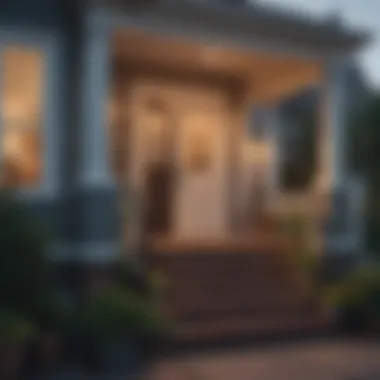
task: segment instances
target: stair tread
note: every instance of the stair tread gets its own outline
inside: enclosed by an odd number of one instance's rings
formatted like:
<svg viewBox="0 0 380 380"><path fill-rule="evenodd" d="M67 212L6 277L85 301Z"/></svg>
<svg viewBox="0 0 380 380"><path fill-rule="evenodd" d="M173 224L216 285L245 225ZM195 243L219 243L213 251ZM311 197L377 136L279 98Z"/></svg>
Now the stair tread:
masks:
<svg viewBox="0 0 380 380"><path fill-rule="evenodd" d="M285 250L259 253L236 250L233 254L225 250L215 252L210 249L206 252L202 251L181 255L167 254L153 256L152 266L164 272L168 278L168 287L162 299L162 306L176 321L175 335L188 340L249 333L260 334L295 331L301 329L315 329L321 324L320 309L314 296L303 287L300 281L300 269L287 256Z"/></svg>
<svg viewBox="0 0 380 380"><path fill-rule="evenodd" d="M223 337L230 335L235 337L240 334L249 334L255 336L264 335L270 333L282 332L286 333L299 331L321 329L326 328L330 325L330 321L322 315L316 317L314 314L307 316L296 316L279 318L278 316L271 318L266 317L246 318L237 318L222 320L182 322L177 324L174 333L177 338L186 340L209 339Z"/></svg>

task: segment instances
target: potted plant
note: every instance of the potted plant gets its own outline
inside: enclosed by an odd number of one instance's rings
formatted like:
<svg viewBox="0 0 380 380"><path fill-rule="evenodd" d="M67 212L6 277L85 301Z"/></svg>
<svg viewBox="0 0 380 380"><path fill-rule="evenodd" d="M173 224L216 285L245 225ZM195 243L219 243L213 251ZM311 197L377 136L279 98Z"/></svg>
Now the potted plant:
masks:
<svg viewBox="0 0 380 380"><path fill-rule="evenodd" d="M70 326L71 311L57 291L57 294L48 294L39 302L33 314L35 322L38 327L39 332L35 337L30 348L30 353L38 367L51 367L59 360L62 349L63 339L65 333Z"/></svg>
<svg viewBox="0 0 380 380"><path fill-rule="evenodd" d="M104 370L108 373L127 374L136 374L141 370L144 358L143 352L144 344L153 338L158 337L163 334L165 325L162 317L148 301L142 297L121 287L112 287L97 295L88 300L81 312L81 318L83 329L86 329L91 335L97 341L100 355Z"/></svg>
<svg viewBox="0 0 380 380"><path fill-rule="evenodd" d="M2 304L10 309L23 315L27 315L34 311L38 302L46 295L46 289L51 288L50 277L50 265L47 259L47 241L45 231L23 203L14 196L9 193L4 191L0 191L0 297Z"/></svg>
<svg viewBox="0 0 380 380"><path fill-rule="evenodd" d="M339 283L327 288L325 292L325 302L335 311L338 325L345 330L353 332L363 331L367 331L374 335L380 333L380 271L378 266L374 265L357 268L350 273Z"/></svg>
<svg viewBox="0 0 380 380"><path fill-rule="evenodd" d="M35 332L35 326L26 319L17 313L7 309L2 309L0 312L0 379L15 379L19 377L22 371L25 353L27 344Z"/></svg>
<svg viewBox="0 0 380 380"><path fill-rule="evenodd" d="M162 294L168 286L168 280L162 272L158 270L150 270L145 273L133 263L129 262L120 263L119 270L119 275L116 281L117 284L124 289L131 291L139 295L155 300L159 299Z"/></svg>
<svg viewBox="0 0 380 380"><path fill-rule="evenodd" d="M50 329L53 320L57 320L61 313L51 300L55 299L55 295L48 293L52 287L51 265L47 258L47 246L48 242L47 235L44 229L25 204L10 192L2 190L0 194L0 298L2 302L2 306L14 312L16 316L6 316L6 323L14 322L15 326L21 326L26 325L19 316L24 317L33 324L40 333L35 335L34 343L42 336L46 329ZM30 353L34 354L38 345L31 344L31 350L28 350L28 359L32 359ZM33 360L28 360L28 364L32 365ZM49 345L53 346L51 339Z"/></svg>

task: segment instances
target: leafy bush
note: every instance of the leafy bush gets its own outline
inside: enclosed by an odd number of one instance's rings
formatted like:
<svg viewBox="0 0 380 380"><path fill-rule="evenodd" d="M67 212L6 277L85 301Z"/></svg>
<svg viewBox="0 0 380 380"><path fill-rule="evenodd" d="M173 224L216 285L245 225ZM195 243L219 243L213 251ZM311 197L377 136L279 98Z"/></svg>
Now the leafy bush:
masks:
<svg viewBox="0 0 380 380"><path fill-rule="evenodd" d="M128 337L136 339L143 339L159 335L163 333L165 324L163 318L153 306L143 298L132 292L119 287L116 287L108 289L102 293L90 298L86 303L80 313L80 320L84 328L92 334L101 338L114 339L122 337Z"/></svg>
<svg viewBox="0 0 380 380"><path fill-rule="evenodd" d="M167 279L161 272L156 270L145 273L139 268L131 262L126 262L119 265L119 275L117 283L121 287L126 290L131 291L137 294L148 297L155 296L159 295L167 286Z"/></svg>
<svg viewBox="0 0 380 380"><path fill-rule="evenodd" d="M55 294L54 292L49 292L51 293L47 293L45 297L40 299L36 304L32 313L32 317L34 322L39 326L46 331L64 331L70 328L73 316L73 310L65 303L63 299L59 294Z"/></svg>
<svg viewBox="0 0 380 380"><path fill-rule="evenodd" d="M282 222L282 232L291 239L292 246L291 259L297 262L302 271L303 271L307 277L311 276L311 280L315 280L317 268L319 262L319 258L314 245L311 228L310 223L308 223L307 216L300 214L294 214Z"/></svg>
<svg viewBox="0 0 380 380"><path fill-rule="evenodd" d="M2 309L0 312L0 346L6 346L10 344L16 344L24 342L31 338L36 331L32 323L31 323L17 313L14 312L7 309Z"/></svg>
<svg viewBox="0 0 380 380"><path fill-rule="evenodd" d="M34 310L37 304L44 296L47 288L49 290L49 270L47 261L45 256L47 239L43 230L32 216L24 205L9 193L2 191L0 193L0 304L6 306L10 309L22 314L29 314Z"/></svg>
<svg viewBox="0 0 380 380"><path fill-rule="evenodd" d="M10 193L3 190L0 194L0 304L5 307L24 317L35 325L42 329L63 330L68 316L68 311L58 294L56 294L53 287L51 265L47 257L48 238L44 229L28 209L26 205Z"/></svg>
<svg viewBox="0 0 380 380"><path fill-rule="evenodd" d="M326 296L327 302L336 309L337 309L342 318L344 323L349 325L356 324L356 327L365 327L374 323L380 323L380 267L377 265L358 268L345 277L341 283L327 289Z"/></svg>
<svg viewBox="0 0 380 380"><path fill-rule="evenodd" d="M133 292L140 295L149 295L149 288L147 279L141 269L137 267L134 263L130 262L119 263L117 283L120 287Z"/></svg>

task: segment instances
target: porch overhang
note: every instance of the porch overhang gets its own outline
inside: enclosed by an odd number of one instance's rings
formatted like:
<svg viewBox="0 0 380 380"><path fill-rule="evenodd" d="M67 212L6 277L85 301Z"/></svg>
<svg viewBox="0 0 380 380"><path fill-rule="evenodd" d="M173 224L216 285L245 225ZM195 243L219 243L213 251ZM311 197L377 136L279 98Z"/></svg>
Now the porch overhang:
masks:
<svg viewBox="0 0 380 380"><path fill-rule="evenodd" d="M199 73L211 77L228 78L242 83L246 89L246 100L263 103L271 103L297 92L304 87L315 85L321 80L323 67L321 59L293 56L289 54L247 50L241 48L229 47L190 41L177 37L159 36L133 28L122 28L112 35L112 50L114 59L130 69L130 73L135 68L149 73L158 71L175 72L184 74Z"/></svg>
<svg viewBox="0 0 380 380"><path fill-rule="evenodd" d="M228 46L239 46L245 49L283 50L285 45L285 50L308 56L313 55L321 56L341 54L349 54L357 50L369 41L370 36L366 31L351 29L337 21L329 19L322 19L318 20L300 12L285 11L277 7L270 7L258 4L226 5L218 2L165 0L146 1L128 0L89 0L102 8L102 12L106 9L109 15L112 15L112 24L116 26L122 26L126 23L130 26L140 27L144 30L162 34L181 36L196 40L211 41L216 44Z"/></svg>

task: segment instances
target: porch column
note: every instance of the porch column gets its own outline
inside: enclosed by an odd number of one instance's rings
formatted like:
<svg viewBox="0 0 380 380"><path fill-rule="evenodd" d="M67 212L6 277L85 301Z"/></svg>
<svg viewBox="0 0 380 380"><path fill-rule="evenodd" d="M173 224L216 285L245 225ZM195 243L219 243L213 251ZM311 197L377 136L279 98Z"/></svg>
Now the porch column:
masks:
<svg viewBox="0 0 380 380"><path fill-rule="evenodd" d="M82 151L82 156L80 178L80 182L87 187L88 186L102 187L112 185L113 182L109 151L110 152L107 120L108 116L108 92L109 88L110 58L111 53L109 52L110 41L108 28L95 18L89 17L85 21L85 25L82 66L82 91L83 100L82 137L81 141Z"/></svg>
<svg viewBox="0 0 380 380"><path fill-rule="evenodd" d="M321 88L321 119L319 145L319 164L318 187L325 192L331 189L341 188L346 178L346 145L345 130L347 122L347 115L345 91L345 62L342 60L336 60L329 63L326 68L324 82Z"/></svg>
<svg viewBox="0 0 380 380"><path fill-rule="evenodd" d="M245 227L244 213L246 212L244 202L245 198L242 192L244 188L244 158L243 153L244 141L246 138L246 131L250 116L251 103L244 89L241 89L240 92L236 91L233 106L233 115L228 138L228 165L227 184L229 191L227 192L228 196L228 215L230 219L230 234L235 235L241 233Z"/></svg>
<svg viewBox="0 0 380 380"><path fill-rule="evenodd" d="M324 82L321 89L321 118L319 148L320 161L318 181L318 194L322 196L322 202L318 204L318 209L322 210L323 229L324 237L323 247L325 254L332 254L349 252L355 245L344 243L358 232L351 229L353 215L351 211L352 205L351 191L353 187L348 183L346 153L346 130L349 112L346 101L346 67L347 61L340 59L328 63L326 67Z"/></svg>
<svg viewBox="0 0 380 380"><path fill-rule="evenodd" d="M98 247L98 250L89 250L78 254L90 261L111 261L119 255L121 224L120 204L110 160L110 141L108 121L109 91L109 78L111 70L110 33L107 23L107 15L97 15L89 9L85 12L84 29L82 36L83 45L81 63L81 77L77 78L81 81L81 118L79 142L79 187L76 209L78 213L82 212L81 231L80 240L88 246Z"/></svg>

